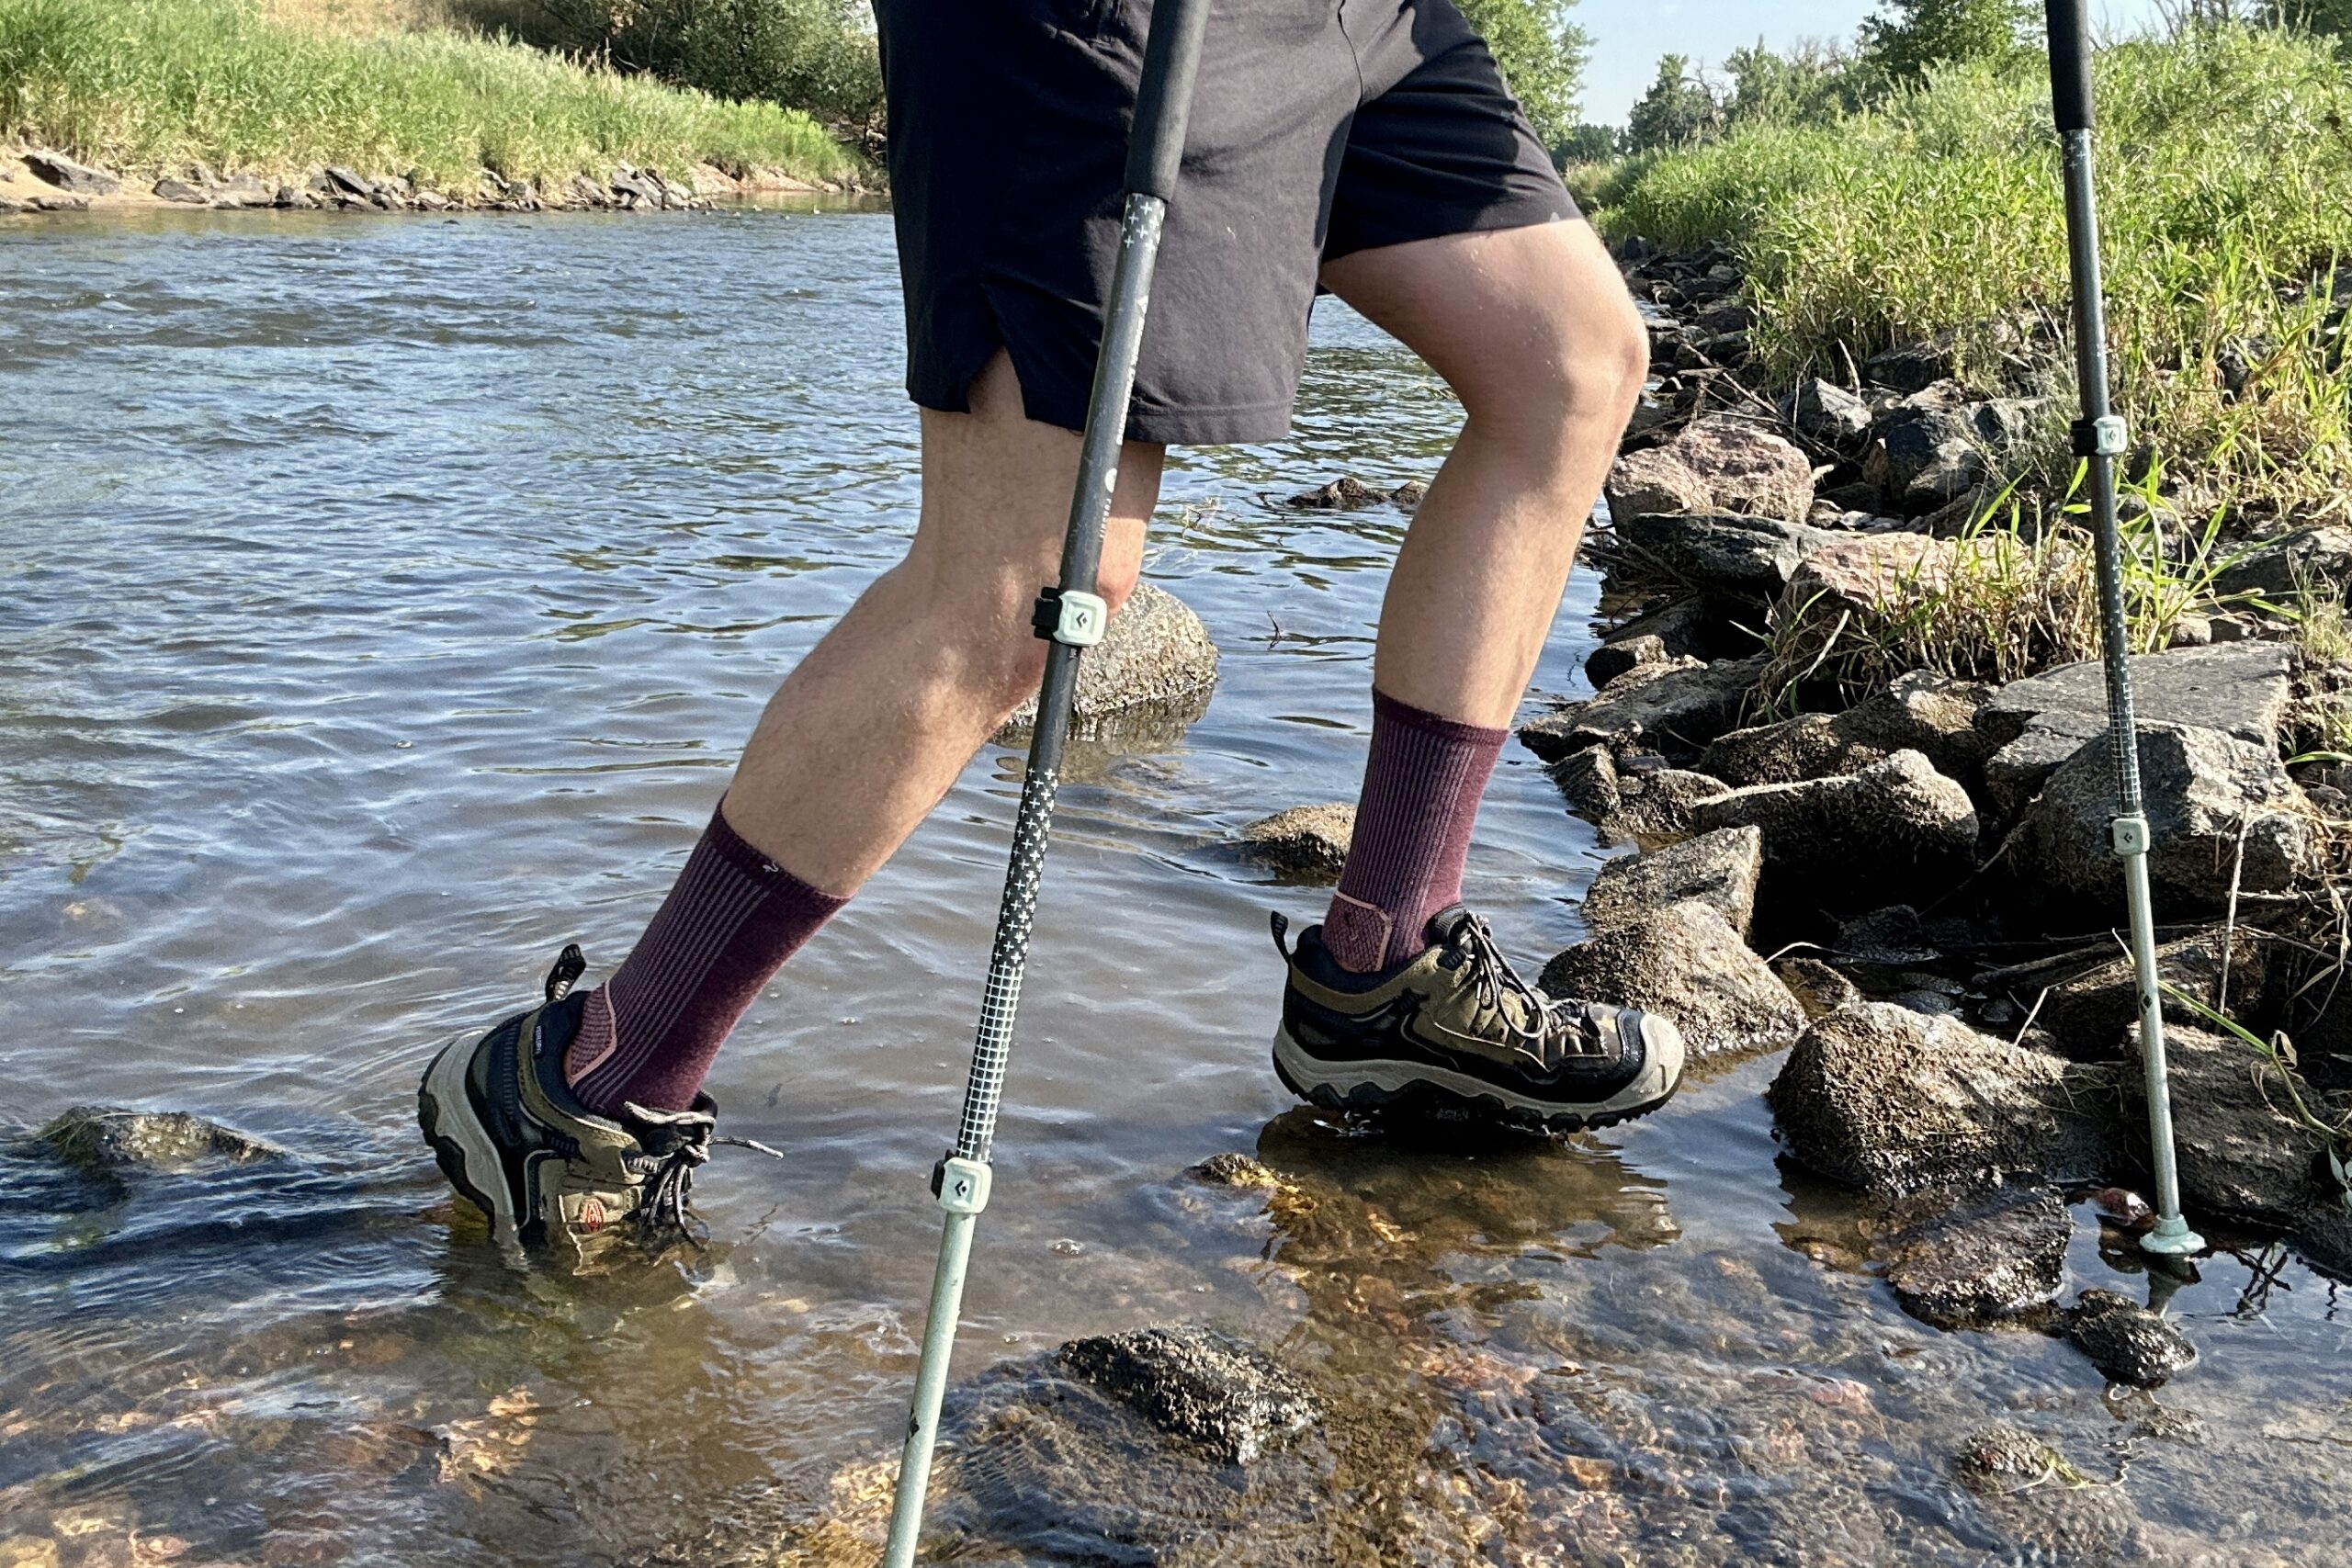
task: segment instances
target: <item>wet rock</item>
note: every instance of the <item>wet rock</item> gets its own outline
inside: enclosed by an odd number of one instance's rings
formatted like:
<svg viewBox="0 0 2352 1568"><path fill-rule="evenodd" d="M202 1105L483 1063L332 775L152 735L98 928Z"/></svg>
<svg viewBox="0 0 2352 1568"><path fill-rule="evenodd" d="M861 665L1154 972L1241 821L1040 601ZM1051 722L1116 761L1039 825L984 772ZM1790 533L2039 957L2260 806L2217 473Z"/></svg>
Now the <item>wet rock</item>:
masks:
<svg viewBox="0 0 2352 1568"><path fill-rule="evenodd" d="M1990 1495L2004 1495L2055 1483L2064 1485L2076 1485L2086 1478L2046 1442L2014 1426L1997 1425L1974 1433L1962 1443L1953 1461L1960 1480L1972 1490Z"/></svg>
<svg viewBox="0 0 2352 1568"><path fill-rule="evenodd" d="M1773 960L1773 970L1804 1008L1809 1021L1864 1000L1863 994L1852 981L1826 962L1804 954Z"/></svg>
<svg viewBox="0 0 2352 1568"><path fill-rule="evenodd" d="M2127 954L2050 987L2040 998L2039 1021L2069 1056L2078 1060L2120 1060L2134 1054L2139 1009L2136 972ZM2264 1010L2271 939L2264 932L2241 929L2227 934L2217 929L2163 944L2156 952L2162 980L2211 1006L2224 1000L2234 1016L2253 1016ZM2203 1028L2209 1021L2167 990L2164 995L2164 1016L2173 1025ZM2032 1007L2035 997L2019 998L2024 1006ZM2225 950L2228 957L2227 984L2223 985Z"/></svg>
<svg viewBox="0 0 2352 1568"><path fill-rule="evenodd" d="M1815 378L1807 378L1780 399L1780 414L1801 433L1832 448L1843 448L1857 442L1869 432L1873 419L1868 401L1837 385Z"/></svg>
<svg viewBox="0 0 2352 1568"><path fill-rule="evenodd" d="M2214 729L2275 751L2290 697L2291 653L2278 644L2238 643L2138 655L2130 660L2136 717L2142 721ZM1977 721L1994 745L2007 745L2037 720L2054 731L2086 737L2104 733L2108 721L2103 665L2095 660L2058 668L2004 686L1983 705Z"/></svg>
<svg viewBox="0 0 2352 1568"><path fill-rule="evenodd" d="M1638 741L1670 754L1693 756L1710 741L1734 728L1764 665L1760 657L1679 668L1652 678L1648 671L1637 667L1601 690L1593 700L1533 719L1518 729L1519 738L1543 761L1553 761L1593 744L1623 746Z"/></svg>
<svg viewBox="0 0 2352 1568"><path fill-rule="evenodd" d="M1700 831L1752 825L1762 830L1766 892L1776 897L1799 897L1826 905L1852 907L1880 889L1939 889L1973 871L1979 828L1973 806L1962 786L1941 774L1920 753L1905 750L1850 775L1738 789L1697 806L1690 818Z"/></svg>
<svg viewBox="0 0 2352 1568"><path fill-rule="evenodd" d="M1753 598L1771 596L1784 588L1802 558L1835 536L1804 523L1713 512L1619 515L1614 525L1615 545L1610 562L1611 574L1655 580Z"/></svg>
<svg viewBox="0 0 2352 1568"><path fill-rule="evenodd" d="M1295 807L1248 824L1238 834L1238 843L1246 857L1279 874L1313 878L1336 878L1343 866L1353 829L1355 809L1351 803L1336 803Z"/></svg>
<svg viewBox="0 0 2352 1568"><path fill-rule="evenodd" d="M23 153L24 162L37 176L52 186L73 194L86 196L111 196L119 189L120 182L117 176L103 170L85 165L55 152L34 150Z"/></svg>
<svg viewBox="0 0 2352 1568"><path fill-rule="evenodd" d="M1145 1417L1159 1431L1196 1446L1226 1464L1249 1464L1262 1452L1302 1432L1321 1416L1318 1403L1306 1382L1256 1347L1216 1329L1189 1326L1150 1328L1075 1340L1064 1345L1055 1358L1069 1372Z"/></svg>
<svg viewBox="0 0 2352 1568"><path fill-rule="evenodd" d="M2290 1114L2299 1096L2322 1120L2336 1120L2337 1105L2243 1040L2181 1026L2166 1032L2173 1102L2175 1140L2183 1204L2190 1210L2271 1229L2296 1230L2319 1213L2338 1207L2337 1195L2324 1171L2325 1140ZM2126 1083L2126 1115L2135 1120L2144 1116L2145 1096L2135 1071Z"/></svg>
<svg viewBox="0 0 2352 1568"><path fill-rule="evenodd" d="M164 201L183 204L202 205L208 203L210 198L206 192L182 180L167 176L155 181L151 193Z"/></svg>
<svg viewBox="0 0 2352 1568"><path fill-rule="evenodd" d="M1931 1017L1890 1004L1867 1002L1819 1017L1801 1036L1768 1094L1778 1126L1792 1156L1820 1175L1885 1196L1905 1196L1936 1187L1970 1187L2010 1179L2028 1185L2091 1179L2106 1167L2120 1089L2118 1069L2073 1064L1979 1033L1950 1017Z"/></svg>
<svg viewBox="0 0 2352 1568"><path fill-rule="evenodd" d="M2170 1322L2126 1297L2109 1290L2085 1290L2064 1316L2064 1334L2110 1382L2143 1388L2157 1387L2198 1359L2195 1348Z"/></svg>
<svg viewBox="0 0 2352 1568"><path fill-rule="evenodd" d="M1390 502L1408 513L1415 512L1426 497L1429 486L1420 480L1405 480L1388 493Z"/></svg>
<svg viewBox="0 0 2352 1568"><path fill-rule="evenodd" d="M1610 747L1596 744L1567 755L1546 769L1575 814L1611 834L1643 840L1679 839L1690 836L1692 813L1701 802L1727 793L1726 786L1708 775L1673 769L1620 769Z"/></svg>
<svg viewBox="0 0 2352 1568"><path fill-rule="evenodd" d="M2316 818L2272 750L2213 729L2145 723L2138 729L2141 774L2152 839L2148 873L2160 898L2195 908L2218 909L2227 901L2234 875L2245 893L2285 892L2316 871L2319 836ZM2111 902L2121 897L2121 865L2111 850L2110 823L2115 810L2113 769L2105 739L2082 746L2052 773L2007 840L2003 854L2010 875L2061 900Z"/></svg>
<svg viewBox="0 0 2352 1568"><path fill-rule="evenodd" d="M1146 581L1114 618L1102 643L1088 650L1081 664L1073 712L1072 735L1083 740L1156 737L1189 724L1204 711L1217 675L1218 653L1199 616L1173 594ZM1031 697L1000 732L1000 741L1025 733L1035 720L1035 697Z"/></svg>
<svg viewBox="0 0 2352 1568"><path fill-rule="evenodd" d="M1716 910L1744 941L1752 923L1757 885L1761 867L1761 833L1752 826L1707 833L1653 852L1611 859L1595 876L1581 908L1586 923L1595 931L1647 916L1679 902L1696 902Z"/></svg>
<svg viewBox="0 0 2352 1568"><path fill-rule="evenodd" d="M1664 665L1673 659L1662 638L1652 635L1623 638L1604 642L1587 658L1585 668L1587 677L1598 690L1624 673L1638 668Z"/></svg>
<svg viewBox="0 0 2352 1568"><path fill-rule="evenodd" d="M1281 1175L1250 1155L1236 1152L1225 1152L1209 1157L1188 1168L1185 1175L1207 1185L1250 1190L1280 1190L1291 1185Z"/></svg>
<svg viewBox="0 0 2352 1568"><path fill-rule="evenodd" d="M2330 525L2299 528L2261 543L2220 572L2213 584L2216 592L2223 595L2253 593L2277 604L2289 604L2305 588L2323 590L2352 583L2352 529Z"/></svg>
<svg viewBox="0 0 2352 1568"><path fill-rule="evenodd" d="M1343 475L1317 488L1290 496L1285 503L1295 508L1328 510L1355 510L1383 504L1389 499L1385 493L1348 475Z"/></svg>
<svg viewBox="0 0 2352 1568"><path fill-rule="evenodd" d="M1730 732L1710 744L1697 766L1736 785L1793 783L1834 773L1853 773L1900 750L1918 750L1941 773L1966 786L1981 774L1988 745L1973 718L1993 688L1915 671L1855 706L1836 715L1807 714L1776 724Z"/></svg>
<svg viewBox="0 0 2352 1568"><path fill-rule="evenodd" d="M1905 394L1918 393L1951 377L1954 368L1948 350L1924 341L1893 346L1869 357L1861 367L1865 381Z"/></svg>
<svg viewBox="0 0 2352 1568"><path fill-rule="evenodd" d="M39 1134L64 1162L88 1169L102 1170L175 1166L207 1157L221 1157L242 1162L272 1156L278 1151L256 1139L182 1111L153 1112L109 1107L84 1106L68 1110L45 1125Z"/></svg>
<svg viewBox="0 0 2352 1568"><path fill-rule="evenodd" d="M1788 1044L1806 1025L1805 1010L1763 960L1748 949L1730 922L1711 905L1686 901L1610 922L1593 937L1555 955L1542 972L1539 987L1555 996L1606 999L1658 1012L1682 1031L1690 1060L1702 1062Z"/></svg>
<svg viewBox="0 0 2352 1568"><path fill-rule="evenodd" d="M28 207L37 211L54 212L88 211L90 198L85 196L67 194L35 194L28 198Z"/></svg>
<svg viewBox="0 0 2352 1568"><path fill-rule="evenodd" d="M2067 1208L2058 1196L2046 1190L2004 1188L1980 1197L1938 1191L1905 1200L1889 1215L1882 1250L1886 1279L1906 1313L1943 1329L1975 1326L2025 1315L2055 1302L2064 1284L2065 1258L2073 1226Z"/></svg>

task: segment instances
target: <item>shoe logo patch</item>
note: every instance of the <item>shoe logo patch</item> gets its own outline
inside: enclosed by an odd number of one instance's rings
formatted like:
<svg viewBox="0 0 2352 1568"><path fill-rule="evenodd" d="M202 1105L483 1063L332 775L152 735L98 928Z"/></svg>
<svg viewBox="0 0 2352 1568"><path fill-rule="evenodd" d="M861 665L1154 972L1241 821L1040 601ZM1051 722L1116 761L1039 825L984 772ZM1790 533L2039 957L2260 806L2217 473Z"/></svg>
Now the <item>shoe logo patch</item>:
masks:
<svg viewBox="0 0 2352 1568"><path fill-rule="evenodd" d="M579 1211L578 1224L582 1230L592 1233L599 1231L607 1224L607 1212L599 1199L592 1196L583 1199Z"/></svg>

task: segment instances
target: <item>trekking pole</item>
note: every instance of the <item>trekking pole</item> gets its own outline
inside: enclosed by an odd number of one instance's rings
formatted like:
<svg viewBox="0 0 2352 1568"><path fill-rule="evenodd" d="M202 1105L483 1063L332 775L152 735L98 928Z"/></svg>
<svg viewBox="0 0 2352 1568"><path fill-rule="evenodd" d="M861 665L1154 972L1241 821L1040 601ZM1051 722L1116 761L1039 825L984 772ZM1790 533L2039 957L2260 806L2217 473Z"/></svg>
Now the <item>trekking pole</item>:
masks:
<svg viewBox="0 0 2352 1568"><path fill-rule="evenodd" d="M961 1117L954 1146L933 1169L931 1185L944 1218L884 1562L886 1568L910 1568L919 1541L928 1478L976 1221L990 1195L989 1155L1017 1011L1082 649L1102 640L1109 608L1094 592L1163 221L1176 185L1209 0L1157 0L1151 11L1130 141L1122 231L1081 444L1080 459L1057 585L1042 590L1032 618L1035 633L1049 645Z"/></svg>
<svg viewBox="0 0 2352 1568"><path fill-rule="evenodd" d="M2143 811L2123 593L2115 462L2128 446L2127 423L2110 409L2098 211L2094 184L2091 43L2084 0L2045 0L2053 105L2061 139L2082 416L2072 427L2074 454L2088 465L2110 741L2117 780L2118 811L2110 825L2112 851L2121 863L2130 926L2156 1198L2155 1225L2140 1242L2144 1251L2162 1257L2184 1257L2201 1251L2205 1243L2186 1224L2180 1207L2148 867L2150 829Z"/></svg>

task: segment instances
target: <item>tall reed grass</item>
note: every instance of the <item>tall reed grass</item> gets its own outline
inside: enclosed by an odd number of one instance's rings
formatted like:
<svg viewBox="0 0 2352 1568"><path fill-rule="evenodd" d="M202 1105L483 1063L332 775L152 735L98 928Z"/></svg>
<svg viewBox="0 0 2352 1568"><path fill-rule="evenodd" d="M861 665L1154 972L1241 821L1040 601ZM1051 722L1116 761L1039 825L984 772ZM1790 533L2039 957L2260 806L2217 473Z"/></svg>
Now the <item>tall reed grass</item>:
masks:
<svg viewBox="0 0 2352 1568"><path fill-rule="evenodd" d="M701 162L738 174L771 169L810 180L854 173L858 161L805 115L764 103L738 103L584 66L526 47L425 29L366 36L274 20L247 0L0 0L0 139L25 140L129 168L161 169L199 160L232 169L287 173L330 162L469 190L481 169L543 182L582 172L602 176L620 159L682 175Z"/></svg>

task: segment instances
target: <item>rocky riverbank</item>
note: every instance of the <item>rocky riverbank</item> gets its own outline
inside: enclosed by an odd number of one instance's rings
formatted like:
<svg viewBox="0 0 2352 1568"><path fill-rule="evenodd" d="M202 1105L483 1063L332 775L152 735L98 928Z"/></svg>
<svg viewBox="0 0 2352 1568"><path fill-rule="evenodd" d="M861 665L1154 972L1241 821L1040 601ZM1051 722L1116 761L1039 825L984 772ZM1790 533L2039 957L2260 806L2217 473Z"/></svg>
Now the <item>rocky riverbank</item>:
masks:
<svg viewBox="0 0 2352 1568"><path fill-rule="evenodd" d="M772 196L858 193L863 187L837 181L810 182L778 171L752 171L739 178L714 165L699 165L687 182L622 162L600 178L582 172L561 183L511 180L485 167L472 187L436 186L414 175L365 174L342 164L315 165L278 179L250 172L223 173L203 164L134 173L88 165L52 150L23 148L0 151L0 217L195 208L229 210L416 212L583 210L648 212L701 209Z"/></svg>

